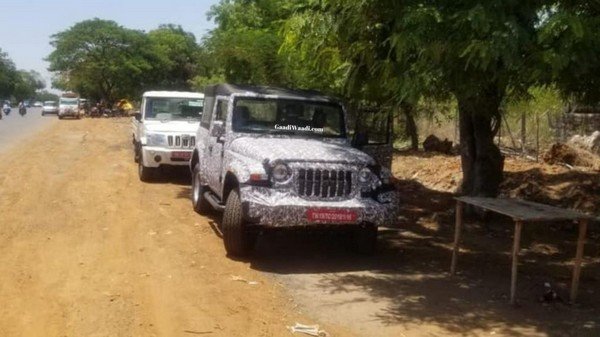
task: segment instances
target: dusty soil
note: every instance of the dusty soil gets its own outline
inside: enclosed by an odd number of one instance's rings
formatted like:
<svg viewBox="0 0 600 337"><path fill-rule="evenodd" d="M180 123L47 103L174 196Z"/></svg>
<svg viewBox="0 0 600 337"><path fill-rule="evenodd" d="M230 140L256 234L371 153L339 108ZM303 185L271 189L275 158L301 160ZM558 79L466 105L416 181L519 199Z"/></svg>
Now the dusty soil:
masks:
<svg viewBox="0 0 600 337"><path fill-rule="evenodd" d="M560 161L555 165L524 159L517 156L507 156L505 160L504 181L501 187L502 196L514 197L582 211L600 218L600 172L590 167L577 167L571 168L560 165ZM461 181L462 176L459 156L453 156L436 153L410 152L401 152L396 155L392 170L395 176L402 182L417 182L428 188L436 191L452 193L456 191Z"/></svg>
<svg viewBox="0 0 600 337"><path fill-rule="evenodd" d="M510 252L513 224L505 218L489 216L486 220L468 219L463 237L463 249L459 261L459 276L448 276L454 221L452 192L461 180L459 157L420 152L403 152L396 155L393 167L401 197L402 214L394 227L380 230L380 248L373 257L360 257L349 255L332 234L321 236L309 235L281 236L259 249L258 256L251 264L254 269L273 273L278 280L283 280L303 310L333 323L347 327L359 335L376 337L419 336L600 336L600 294L598 290L600 275L600 238L597 224L590 228L580 289L579 305L567 305L571 273L571 262L574 255L577 233L574 226L566 224L526 226L523 233L517 296L520 307L514 308L508 304L510 280ZM541 191L556 197L555 204L576 208L577 198L566 196L563 202L559 197L563 191L581 186L598 186L599 174L534 163L516 158L507 158L506 182L502 193L517 192L522 184L535 183L545 188ZM546 282L559 297L551 301L543 300ZM584 196L598 197L584 190ZM597 212L597 203L589 211Z"/></svg>
<svg viewBox="0 0 600 337"><path fill-rule="evenodd" d="M398 153L393 165L401 195L402 215L393 227L381 229L380 249L372 256L359 256L348 251L340 232L270 232L259 238L256 254L246 262L227 259L218 233L214 230L218 217L200 217L192 211L189 200L190 189L186 171L170 171L154 184L140 183L130 148L129 121L123 118L58 122L21 147L0 155L0 336L292 336L285 328L297 322L319 325L333 336L600 336L600 244L597 226L591 226L580 288L580 304L569 305L560 300L540 301L547 281L561 298L566 300L576 233L570 225L525 227L518 290L519 308L508 306L511 226L504 218L467 221L457 277L448 277L453 223L452 191L461 179L458 157L418 153ZM504 193L530 190L520 185L535 182L542 194L554 192L560 205L563 184L587 196L597 187L598 174L508 159ZM570 207L579 208L574 203L577 197L567 198Z"/></svg>
<svg viewBox="0 0 600 337"><path fill-rule="evenodd" d="M63 120L24 144L0 155L0 336L290 336L285 327L296 322L315 323L315 319L300 314L278 283L249 268L247 263L226 259L222 243L211 227L213 219L197 216L190 207L188 180L185 176L186 171L172 172L162 181L152 184L139 182L130 147L129 119L89 120ZM352 334L329 324L321 326L338 337ZM236 281L237 277L259 283L253 284Z"/></svg>

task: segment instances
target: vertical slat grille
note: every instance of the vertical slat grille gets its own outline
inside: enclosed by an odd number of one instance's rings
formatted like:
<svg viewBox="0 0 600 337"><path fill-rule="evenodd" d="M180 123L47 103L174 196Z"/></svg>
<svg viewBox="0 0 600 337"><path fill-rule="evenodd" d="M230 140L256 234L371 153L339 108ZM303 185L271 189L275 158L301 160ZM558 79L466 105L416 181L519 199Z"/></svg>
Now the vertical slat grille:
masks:
<svg viewBox="0 0 600 337"><path fill-rule="evenodd" d="M309 197L327 198L346 197L351 194L352 184L352 172L344 170L330 170L308 169L298 169L298 180L297 191L300 196Z"/></svg>
<svg viewBox="0 0 600 337"><path fill-rule="evenodd" d="M169 147L174 148L190 149L196 146L196 138L195 136L181 135L168 135L167 138L167 142Z"/></svg>

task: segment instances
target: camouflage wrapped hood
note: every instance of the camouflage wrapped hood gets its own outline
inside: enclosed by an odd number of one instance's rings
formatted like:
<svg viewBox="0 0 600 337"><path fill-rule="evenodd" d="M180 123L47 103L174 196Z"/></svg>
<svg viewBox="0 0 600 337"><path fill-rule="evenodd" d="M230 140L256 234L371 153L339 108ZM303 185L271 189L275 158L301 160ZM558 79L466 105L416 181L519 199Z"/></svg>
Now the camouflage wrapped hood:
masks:
<svg viewBox="0 0 600 337"><path fill-rule="evenodd" d="M367 154L348 145L314 139L275 138L271 137L260 138L246 137L240 137L231 142L230 150L238 153L244 156L252 158L260 162L266 159L270 161L278 160L287 161L328 162L370 165L375 161Z"/></svg>

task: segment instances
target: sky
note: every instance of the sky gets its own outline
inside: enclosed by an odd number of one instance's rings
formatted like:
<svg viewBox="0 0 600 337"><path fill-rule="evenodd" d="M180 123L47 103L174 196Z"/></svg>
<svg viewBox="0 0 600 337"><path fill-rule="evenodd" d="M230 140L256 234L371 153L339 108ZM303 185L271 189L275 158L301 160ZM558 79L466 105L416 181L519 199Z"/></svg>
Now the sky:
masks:
<svg viewBox="0 0 600 337"><path fill-rule="evenodd" d="M96 17L101 19L112 20L127 28L149 31L156 28L161 24L170 23L180 25L185 30L193 33L199 41L206 32L214 27L214 23L208 21L206 14L212 6L220 1L218 0L83 0L0 0L0 49L7 53L18 69L35 70L42 74L49 90L51 78L51 74L47 71L48 63L43 59L53 51L49 43L53 34L66 30L78 22Z"/></svg>

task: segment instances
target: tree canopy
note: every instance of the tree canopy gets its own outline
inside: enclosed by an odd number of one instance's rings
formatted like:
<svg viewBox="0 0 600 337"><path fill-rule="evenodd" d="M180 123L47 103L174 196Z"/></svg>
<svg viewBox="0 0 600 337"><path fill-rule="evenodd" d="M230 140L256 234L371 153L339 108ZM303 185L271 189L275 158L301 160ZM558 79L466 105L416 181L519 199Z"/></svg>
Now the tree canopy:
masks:
<svg viewBox="0 0 600 337"><path fill-rule="evenodd" d="M49 70L58 73L53 86L62 89L73 90L94 99L104 99L110 102L114 102L121 97L128 97L138 94L140 90L140 84L145 82L145 77L152 69L148 38L143 32L125 28L112 21L93 19L80 22L65 31L52 35L51 44L55 49L47 58L50 63Z"/></svg>
<svg viewBox="0 0 600 337"><path fill-rule="evenodd" d="M7 54L0 49L0 98L5 98L12 95L17 77L16 69L14 64Z"/></svg>
<svg viewBox="0 0 600 337"><path fill-rule="evenodd" d="M175 25L164 25L148 33L123 27L112 21L96 19L79 22L69 29L53 35L51 44L55 49L47 58L50 63L49 70L56 73L54 84L57 88L74 91L96 100L104 100L111 103L123 97L136 98L145 90L154 89L186 90L190 88L189 81L195 76L199 61L200 48L192 34Z"/></svg>
<svg viewBox="0 0 600 337"><path fill-rule="evenodd" d="M594 102L600 101L600 41L597 32L600 27L599 6L593 2L578 0L546 1L495 0L482 2L477 0L402 0L366 0L356 1L334 0L306 0L302 1L268 0L259 1L223 0L211 10L218 26L206 40L221 63L226 79L317 88L362 100L395 105L414 104L424 97L436 99L452 98L458 102L463 176L462 193L489 196L496 195L502 178L503 158L493 140L498 130L502 105L514 97L525 97L532 86L555 86L565 97ZM270 43L257 44L260 39L252 34L268 34Z"/></svg>
<svg viewBox="0 0 600 337"><path fill-rule="evenodd" d="M497 194L503 171L503 157L493 141L500 124L502 107L511 100L526 97L532 87L551 86L568 99L597 103L600 98L600 28L600 6L595 2L579 0L526 1L516 0L401 0L222 0L207 14L217 25L198 44L193 35L174 25L164 25L148 33L124 28L115 22L97 19L80 22L69 29L52 36L55 49L48 58L51 70L57 73L56 85L61 88L75 90L92 98L114 99L135 96L147 88L199 89L206 84L223 81L318 89L356 102L403 108L410 126L412 112L422 100L452 100L458 105L463 176L462 192L471 195L493 196ZM413 145L418 141L415 130ZM10 63L3 62L3 67L10 67Z"/></svg>
<svg viewBox="0 0 600 337"><path fill-rule="evenodd" d="M46 84L41 75L37 72L33 70L27 71L17 69L11 59L8 58L8 55L0 50L0 98L5 99L12 97L19 101L29 98L33 98L37 96L37 91L45 88Z"/></svg>

